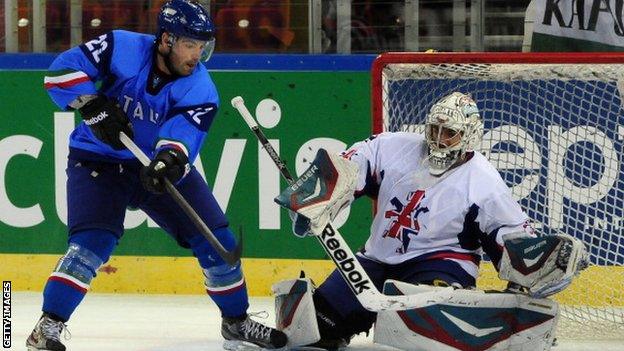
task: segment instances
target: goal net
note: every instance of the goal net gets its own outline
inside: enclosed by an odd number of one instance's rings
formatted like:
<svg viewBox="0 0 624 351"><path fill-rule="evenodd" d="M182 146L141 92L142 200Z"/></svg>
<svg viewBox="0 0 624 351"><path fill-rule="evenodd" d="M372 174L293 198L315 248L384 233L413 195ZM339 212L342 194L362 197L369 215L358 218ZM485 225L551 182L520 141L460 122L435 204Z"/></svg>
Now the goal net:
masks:
<svg viewBox="0 0 624 351"><path fill-rule="evenodd" d="M540 232L547 234L562 232L582 239L590 253L592 265L579 276L570 288L554 297L561 305L561 316L557 334L564 338L624 338L624 175L620 165L624 144L624 54L566 53L490 53L486 54L440 53L390 53L379 56L373 65L372 85L373 128L375 133L387 131L406 131L423 132L426 115L433 103L454 91L471 94L480 109L485 129L480 151L485 154L497 169ZM479 280L479 288L500 287L494 269L486 267L486 275Z"/></svg>

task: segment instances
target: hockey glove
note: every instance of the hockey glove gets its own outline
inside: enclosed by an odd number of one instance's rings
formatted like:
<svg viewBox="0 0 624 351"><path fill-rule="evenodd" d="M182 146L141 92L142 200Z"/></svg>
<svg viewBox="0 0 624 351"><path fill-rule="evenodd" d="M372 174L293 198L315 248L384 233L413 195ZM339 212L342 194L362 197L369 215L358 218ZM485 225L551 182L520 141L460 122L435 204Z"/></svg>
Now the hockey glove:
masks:
<svg viewBox="0 0 624 351"><path fill-rule="evenodd" d="M543 298L564 290L580 272L589 265L589 257L585 245L580 240L565 234L557 234L538 237L527 237L524 232L507 234L504 238L504 250L500 263L499 274L500 278L520 285L528 289L529 295L535 298Z"/></svg>
<svg viewBox="0 0 624 351"><path fill-rule="evenodd" d="M349 206L354 199L354 193L356 189L359 169L356 163L336 155L330 155L325 149L319 149L315 159L307 170L275 199L277 203L289 210L295 212L299 215L309 219L308 223L297 223L296 218L294 231L298 236L307 235L320 235L328 223L334 220L343 209ZM296 226L304 224L310 228L304 228L301 232Z"/></svg>
<svg viewBox="0 0 624 351"><path fill-rule="evenodd" d="M124 132L128 137L133 138L133 133L132 126L124 112L114 99L110 99L103 95L99 96L85 104L79 111L86 125L89 126L93 134L101 141L108 144L115 150L121 150L125 148L119 139L119 132Z"/></svg>
<svg viewBox="0 0 624 351"><path fill-rule="evenodd" d="M179 181L190 171L190 167L188 157L181 150L170 148L164 148L158 152L156 156L148 166L144 167L141 171L141 180L145 189L153 193L164 193L166 189L165 187L164 178L167 178L173 185Z"/></svg>

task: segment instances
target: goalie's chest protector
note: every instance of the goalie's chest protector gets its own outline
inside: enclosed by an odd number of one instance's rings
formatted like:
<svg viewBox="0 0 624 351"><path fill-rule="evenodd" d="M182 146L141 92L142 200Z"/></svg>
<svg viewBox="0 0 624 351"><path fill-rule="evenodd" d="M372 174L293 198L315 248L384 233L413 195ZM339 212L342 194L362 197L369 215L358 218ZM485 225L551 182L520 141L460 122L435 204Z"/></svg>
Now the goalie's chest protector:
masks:
<svg viewBox="0 0 624 351"><path fill-rule="evenodd" d="M472 158L460 167L450 170L440 177L431 176L428 171L427 161L423 161L424 153L421 149L419 158L414 158L414 154L406 154L403 162L394 162L384 169L384 177L380 185L377 203L377 210L371 229L371 235L366 244L366 255L382 262L396 264L417 257L450 259L457 262L471 275L476 276L481 253L479 242L479 236L489 232L499 226L494 218L512 219L511 221L521 223L526 219L519 207L497 209L497 211L512 211L503 215L483 213L486 202L503 194L507 195L509 191L496 170L481 154L475 153Z"/></svg>

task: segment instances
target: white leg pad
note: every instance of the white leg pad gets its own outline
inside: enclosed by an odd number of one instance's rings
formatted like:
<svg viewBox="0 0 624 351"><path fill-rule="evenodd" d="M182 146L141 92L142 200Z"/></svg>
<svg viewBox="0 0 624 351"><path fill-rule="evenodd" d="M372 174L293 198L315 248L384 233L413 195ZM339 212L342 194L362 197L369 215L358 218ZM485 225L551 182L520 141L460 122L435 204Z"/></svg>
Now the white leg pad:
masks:
<svg viewBox="0 0 624 351"><path fill-rule="evenodd" d="M558 318L558 303L548 299L535 299L524 295L507 293L487 293L477 290L455 290L456 297L443 304L433 302L426 307L403 311L382 311L378 313L374 333L374 342L391 346L404 350L433 351L483 351L487 350L528 351L547 351L551 349ZM434 291L441 288L423 285L415 285L389 280L384 287L384 293L390 295L400 295Z"/></svg>
<svg viewBox="0 0 624 351"><path fill-rule="evenodd" d="M309 278L303 278L299 279L287 280L276 283L271 287L275 298L276 327L288 336L288 347L307 345L314 343L320 340L320 334L317 321L315 308L312 297L312 284Z"/></svg>

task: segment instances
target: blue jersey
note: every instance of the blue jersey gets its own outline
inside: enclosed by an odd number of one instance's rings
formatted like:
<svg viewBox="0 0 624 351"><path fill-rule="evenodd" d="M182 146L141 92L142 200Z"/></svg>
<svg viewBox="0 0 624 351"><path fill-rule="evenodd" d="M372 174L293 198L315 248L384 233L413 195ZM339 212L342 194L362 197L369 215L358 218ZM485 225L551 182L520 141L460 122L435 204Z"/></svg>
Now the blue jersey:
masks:
<svg viewBox="0 0 624 351"><path fill-rule="evenodd" d="M151 35L115 30L62 53L53 61L45 78L45 86L53 101L64 110L71 109L70 104L82 95L103 94L119 103L132 123L135 143L148 155L153 156L154 152L163 147L173 147L181 149L186 153L192 163L198 154L207 132L217 112L219 100L216 88L204 66L199 63L192 74L172 80L157 69L155 62L155 37ZM129 150L116 150L96 138L85 123L81 122L70 136L70 153L83 154L95 159L118 161L134 159Z"/></svg>

